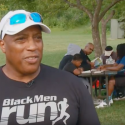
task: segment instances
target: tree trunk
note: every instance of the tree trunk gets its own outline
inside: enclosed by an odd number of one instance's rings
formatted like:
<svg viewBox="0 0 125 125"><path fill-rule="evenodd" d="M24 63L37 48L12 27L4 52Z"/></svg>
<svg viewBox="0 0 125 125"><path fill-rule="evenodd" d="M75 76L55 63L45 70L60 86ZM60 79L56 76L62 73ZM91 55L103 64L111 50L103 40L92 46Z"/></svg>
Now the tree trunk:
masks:
<svg viewBox="0 0 125 125"><path fill-rule="evenodd" d="M92 26L92 34L94 46L95 50L94 48L95 51L95 55L96 57L100 57L101 53L102 55L102 50L100 37L99 28L97 24L96 26Z"/></svg>
<svg viewBox="0 0 125 125"><path fill-rule="evenodd" d="M106 26L107 22L106 24L103 18L101 21L102 27L102 50L104 53L105 50L106 45L107 46L106 33Z"/></svg>
<svg viewBox="0 0 125 125"><path fill-rule="evenodd" d="M113 16L115 13L115 11L113 9L106 19L102 18L101 22L102 26L102 50L104 53L105 50L106 45L107 46L106 33L106 26L108 22Z"/></svg>

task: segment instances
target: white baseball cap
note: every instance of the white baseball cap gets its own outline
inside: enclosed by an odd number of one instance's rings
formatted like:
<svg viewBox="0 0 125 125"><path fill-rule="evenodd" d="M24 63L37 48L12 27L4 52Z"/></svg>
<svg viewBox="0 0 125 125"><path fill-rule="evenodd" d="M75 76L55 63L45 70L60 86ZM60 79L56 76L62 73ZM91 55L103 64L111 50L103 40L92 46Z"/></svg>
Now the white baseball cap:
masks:
<svg viewBox="0 0 125 125"><path fill-rule="evenodd" d="M109 51L105 51L105 56L110 56L112 54L113 50Z"/></svg>
<svg viewBox="0 0 125 125"><path fill-rule="evenodd" d="M29 12L24 10L18 10L14 11L11 11L6 14L1 20L0 25L0 31L1 39L3 39L5 35L5 34L12 35L16 34L30 26L35 25L39 25L42 29L42 31L46 33L50 33L51 32L50 28L41 22L35 22L31 19L30 14L33 12ZM26 16L26 21L24 23L20 23L11 25L10 22L10 18L14 16L15 15L17 14L25 14Z"/></svg>
<svg viewBox="0 0 125 125"><path fill-rule="evenodd" d="M112 54L113 50L114 49L110 46L106 46L104 54L106 55L104 56L110 56Z"/></svg>

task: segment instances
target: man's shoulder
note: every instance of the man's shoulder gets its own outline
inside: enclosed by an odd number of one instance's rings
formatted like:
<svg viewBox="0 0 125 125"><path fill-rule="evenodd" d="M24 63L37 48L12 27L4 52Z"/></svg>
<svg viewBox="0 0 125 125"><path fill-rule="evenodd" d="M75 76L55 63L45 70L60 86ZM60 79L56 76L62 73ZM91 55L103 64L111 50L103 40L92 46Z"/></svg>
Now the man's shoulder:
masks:
<svg viewBox="0 0 125 125"><path fill-rule="evenodd" d="M0 76L3 74L2 69L3 66L0 66Z"/></svg>
<svg viewBox="0 0 125 125"><path fill-rule="evenodd" d="M81 48L80 53L82 56L86 56L86 55L82 49Z"/></svg>
<svg viewBox="0 0 125 125"><path fill-rule="evenodd" d="M88 55L85 54L85 53L81 48L80 54L84 60L82 61L87 60L91 61L90 60L89 58Z"/></svg>
<svg viewBox="0 0 125 125"><path fill-rule="evenodd" d="M49 66L44 64L41 64L41 70L43 70L50 74L51 73L53 73L55 75L65 75L65 74L69 76L71 74L69 73L68 73L65 71L58 69L54 67ZM68 62L67 64L69 64Z"/></svg>
<svg viewBox="0 0 125 125"><path fill-rule="evenodd" d="M75 66L72 62L68 62L65 66Z"/></svg>
<svg viewBox="0 0 125 125"><path fill-rule="evenodd" d="M117 57L117 53L113 51L111 55L113 58L114 56Z"/></svg>
<svg viewBox="0 0 125 125"><path fill-rule="evenodd" d="M74 69L72 70L76 69L76 67L72 62L67 63L64 67L63 70L71 70Z"/></svg>

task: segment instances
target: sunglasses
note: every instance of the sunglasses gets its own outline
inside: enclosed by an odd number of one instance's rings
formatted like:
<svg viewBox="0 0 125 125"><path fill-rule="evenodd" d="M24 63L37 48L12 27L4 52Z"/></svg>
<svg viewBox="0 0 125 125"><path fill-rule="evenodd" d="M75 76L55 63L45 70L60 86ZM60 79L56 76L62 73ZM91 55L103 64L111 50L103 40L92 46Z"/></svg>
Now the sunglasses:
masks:
<svg viewBox="0 0 125 125"><path fill-rule="evenodd" d="M21 13L13 15L10 19L10 25L21 24L26 22L27 16L27 15L23 13ZM35 22L43 22L42 18L40 14L36 12L32 12L34 13L30 13L29 18Z"/></svg>

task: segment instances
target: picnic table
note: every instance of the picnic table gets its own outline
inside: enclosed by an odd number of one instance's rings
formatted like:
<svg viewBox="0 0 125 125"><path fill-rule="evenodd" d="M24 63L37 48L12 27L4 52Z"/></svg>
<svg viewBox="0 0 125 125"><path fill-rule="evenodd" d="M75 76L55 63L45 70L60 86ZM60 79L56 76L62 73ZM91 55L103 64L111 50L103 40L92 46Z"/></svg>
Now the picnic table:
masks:
<svg viewBox="0 0 125 125"><path fill-rule="evenodd" d="M115 71L98 71L94 69L92 70L81 72L83 73L78 76L85 77L89 77L90 79L91 93L93 99L92 88L92 77L97 77L102 78L100 77L105 77L106 81L106 94L107 92L106 96L106 100L108 107L109 105L108 92L108 80L109 76L113 76L117 74L117 72ZM99 84L99 91L101 89ZM99 80L100 80L100 79L99 78ZM100 82L99 81L99 83L100 83Z"/></svg>

